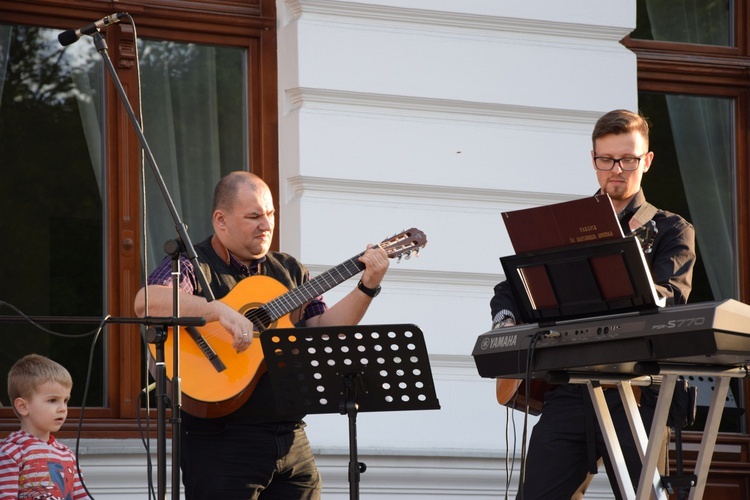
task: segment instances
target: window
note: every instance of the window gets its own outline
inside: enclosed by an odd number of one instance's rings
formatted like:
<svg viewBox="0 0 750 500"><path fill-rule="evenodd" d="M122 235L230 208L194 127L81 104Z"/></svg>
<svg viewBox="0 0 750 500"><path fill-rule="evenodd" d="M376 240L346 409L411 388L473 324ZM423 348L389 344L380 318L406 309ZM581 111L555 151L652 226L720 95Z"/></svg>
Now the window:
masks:
<svg viewBox="0 0 750 500"><path fill-rule="evenodd" d="M652 148L657 151L654 168L644 179L644 188L655 203L685 215L696 227L700 257L691 301L733 298L747 301L749 289L746 236L748 231L747 207L748 155L746 132L750 62L749 29L744 21L748 11L748 1L686 2L662 2L651 0L638 0L637 29L622 42L638 55L639 106L656 124L652 138Z"/></svg>
<svg viewBox="0 0 750 500"><path fill-rule="evenodd" d="M64 364L75 378L71 416L78 417L88 371L92 381L87 395L85 437L136 437L137 396L144 384L144 349L139 326L125 323L133 318L132 301L142 282L142 255L147 254L150 269L161 259L163 242L178 235L147 161L144 176L147 188L148 252L142 252L140 169L142 165L139 141L101 58L89 36L63 49L56 39L61 30L83 26L112 12L94 11L57 0L42 0L29 10L23 2L0 5L0 133L2 229L8 243L0 251L8 273L0 283L2 330L10 341L0 357L0 372L28 351L47 354ZM276 195L277 184L275 1L269 0L155 1L134 12L141 63L144 131L177 210L195 242L210 234L210 200L214 183L225 171L249 169L265 178ZM103 29L110 58L132 106L138 111L135 33L128 21ZM73 339L54 336L33 328L5 303L40 321L46 328L71 335L93 331L105 314L123 321L107 326L98 338L88 367L93 335ZM5 430L18 426L10 408L1 408L0 425ZM71 417L63 429L62 437L78 424ZM225 16L232 16L233 23L221 22ZM60 19L62 5L68 18ZM0 394L2 405L10 403Z"/></svg>
<svg viewBox="0 0 750 500"><path fill-rule="evenodd" d="M662 41L730 47L734 46L735 39L733 26L735 6L732 0L697 2L672 2L656 0L637 0L637 27L629 36L634 39Z"/></svg>
<svg viewBox="0 0 750 500"><path fill-rule="evenodd" d="M650 144L656 155L653 168L644 178L644 190L655 205L683 214L695 225L699 256L691 302L733 298L745 302L750 300L750 280L748 276L748 171L750 167L747 132L750 79L750 27L746 22L750 4L748 0L697 2L666 2L655 0L638 0L637 29L622 42L637 54L638 62L639 107L655 124ZM745 498L750 494L745 480L750 466L743 451L748 431L746 409L750 403L746 380L735 380L730 383L731 392L725 406L718 442L713 461L733 464L732 471L712 469L706 496ZM705 377L698 385L699 421L708 409L700 403L708 401L712 388L710 377ZM682 435L686 442L698 443L701 434L689 432ZM695 453L686 450L685 460L695 459Z"/></svg>
<svg viewBox="0 0 750 500"><path fill-rule="evenodd" d="M3 180L0 184L0 227L7 244L0 246L0 254L5 276L0 282L0 296L4 301L31 316L102 317L105 304L103 300L103 167L101 70L91 55L82 50L63 50L57 40L57 30L20 25L0 25L1 48L0 61L0 152ZM47 353L68 368L76 382L72 396L73 403L80 406L87 369L87 356L94 337L70 338L50 334L21 322L2 325L4 337L8 339L0 357L0 372L6 373L16 360L30 352ZM103 352L107 339L101 336L97 344L88 404L102 407L105 401ZM62 334L81 334L95 328L96 324L83 322L78 324L43 323L44 327ZM10 406L3 390L0 396L3 406ZM13 312L6 306L4 313Z"/></svg>
<svg viewBox="0 0 750 500"><path fill-rule="evenodd" d="M734 151L735 119L735 101L730 98L647 92L642 92L639 97L639 106L655 125L651 139L651 149L658 152L649 173L644 177L643 186L649 197L659 201L660 205L680 214L692 222L696 228L696 237L699 259L694 278L694 293L691 293L690 302L713 301L738 297L737 252L737 231L734 213L737 200L734 183L735 159Z"/></svg>

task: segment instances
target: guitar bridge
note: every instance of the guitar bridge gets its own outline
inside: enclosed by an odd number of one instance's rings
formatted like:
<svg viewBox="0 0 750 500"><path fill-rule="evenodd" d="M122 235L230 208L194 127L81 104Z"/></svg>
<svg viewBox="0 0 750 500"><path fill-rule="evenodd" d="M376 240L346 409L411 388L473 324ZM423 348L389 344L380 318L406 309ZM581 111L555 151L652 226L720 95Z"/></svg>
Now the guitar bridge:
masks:
<svg viewBox="0 0 750 500"><path fill-rule="evenodd" d="M193 340L198 346L217 372L221 372L225 370L226 366L200 333L195 327L186 327L186 330Z"/></svg>

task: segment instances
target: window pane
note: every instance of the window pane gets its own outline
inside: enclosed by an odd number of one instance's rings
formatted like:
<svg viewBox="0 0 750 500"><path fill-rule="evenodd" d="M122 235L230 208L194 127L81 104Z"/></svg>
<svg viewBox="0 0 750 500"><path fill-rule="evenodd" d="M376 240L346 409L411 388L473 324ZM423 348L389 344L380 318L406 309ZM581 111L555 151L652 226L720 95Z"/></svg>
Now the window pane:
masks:
<svg viewBox="0 0 750 500"><path fill-rule="evenodd" d="M689 302L716 301L738 297L737 232L734 214L736 206L734 172L734 100L726 98L650 93L640 93L639 98L640 109L653 123L650 146L655 155L651 169L643 178L643 188L648 198L655 206L681 214L695 225L698 257ZM735 378L730 384L730 394L725 407L720 431L742 432L743 424L741 405L743 400L741 384ZM698 386L699 419L696 428L701 430L714 384L712 377L695 377L690 383Z"/></svg>
<svg viewBox="0 0 750 500"><path fill-rule="evenodd" d="M653 0L637 0L637 29L630 34L632 38L637 39L721 46L734 46L733 20L735 7L733 0L683 1Z"/></svg>
<svg viewBox="0 0 750 500"><path fill-rule="evenodd" d="M248 152L246 49L147 40L140 43L143 98L144 131L178 213L188 227L191 240L195 243L211 235L211 205L214 186L221 176L231 171L248 169ZM162 260L164 241L178 237L163 197L147 165L148 255L149 271Z"/></svg>
<svg viewBox="0 0 750 500"><path fill-rule="evenodd" d="M696 237L701 257L700 268L690 298L691 302L736 298L737 294L735 206L733 136L734 124L733 99L722 98L642 93L640 97L640 108L654 124L651 136L651 148L655 153L652 169L644 176L643 185L650 199L655 199L655 205L681 214L693 223L696 229Z"/></svg>
<svg viewBox="0 0 750 500"><path fill-rule="evenodd" d="M0 281L0 298L30 316L103 317L103 221L102 214L101 69L96 51L82 42L63 49L57 41L58 31L34 27L0 25L0 180L0 230L4 243L0 248L3 275ZM50 356L68 368L74 380L71 405L81 404L92 337L70 339L43 332L23 322L0 325L5 342L0 353L0 373L6 374L11 364L23 355L32 352ZM99 336L87 406L102 406L104 401L102 345L106 337ZM45 324L49 329L70 334L93 330L96 324ZM0 315L16 315L9 307L1 307ZM0 402L9 404L5 391L0 391Z"/></svg>

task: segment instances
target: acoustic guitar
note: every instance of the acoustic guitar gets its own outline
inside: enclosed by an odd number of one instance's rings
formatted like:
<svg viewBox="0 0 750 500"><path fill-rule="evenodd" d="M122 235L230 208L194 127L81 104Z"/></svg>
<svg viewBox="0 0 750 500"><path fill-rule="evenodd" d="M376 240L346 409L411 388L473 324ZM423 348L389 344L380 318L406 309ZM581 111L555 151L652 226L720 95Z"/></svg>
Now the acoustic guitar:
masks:
<svg viewBox="0 0 750 500"><path fill-rule="evenodd" d="M526 411L527 402L526 395L526 381L521 379L504 379L498 378L496 381L496 397L499 404L521 411ZM530 415L540 415L542 411L544 395L545 392L551 390L554 386L542 380L533 379L531 382L528 403Z"/></svg>
<svg viewBox="0 0 750 500"><path fill-rule="evenodd" d="M261 376L266 371L261 343L258 339L261 330L294 327L289 317L291 312L362 271L366 266L358 260L363 252L326 271L296 288L289 290L275 279L260 275L251 276L242 280L224 297L220 300L250 319L258 330L254 334L255 340L247 350L237 353L232 346L233 336L225 330L217 320L200 327L183 327L179 328L180 376L182 395L182 408L188 413L197 417L212 418L224 416L234 411L247 401ZM409 258L412 254L416 255L427 243L425 234L417 229L411 228L381 242L379 246L385 250L389 258ZM170 381L173 376L173 348L172 335L168 335L164 345L164 353L167 376ZM156 347L150 343L149 348L154 359L156 355Z"/></svg>

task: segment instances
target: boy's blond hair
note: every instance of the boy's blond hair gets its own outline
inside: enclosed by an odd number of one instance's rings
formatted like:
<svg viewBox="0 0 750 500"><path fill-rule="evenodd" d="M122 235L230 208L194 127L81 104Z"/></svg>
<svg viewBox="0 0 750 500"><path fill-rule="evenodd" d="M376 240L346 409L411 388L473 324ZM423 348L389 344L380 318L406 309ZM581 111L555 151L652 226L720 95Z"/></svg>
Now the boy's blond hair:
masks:
<svg viewBox="0 0 750 500"><path fill-rule="evenodd" d="M11 405L19 397L26 399L31 398L44 383L52 381L57 382L66 387L72 387L72 378L67 369L58 363L44 356L36 354L29 354L17 361L11 368L8 374L8 394Z"/></svg>

